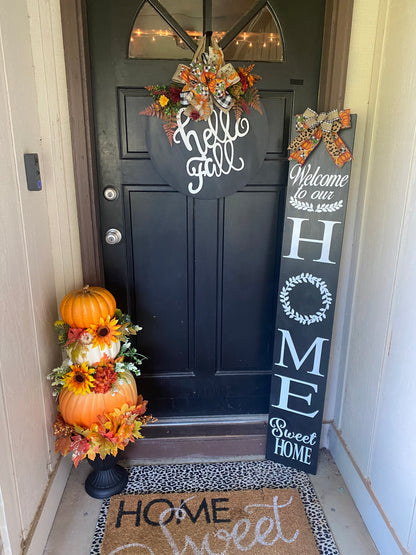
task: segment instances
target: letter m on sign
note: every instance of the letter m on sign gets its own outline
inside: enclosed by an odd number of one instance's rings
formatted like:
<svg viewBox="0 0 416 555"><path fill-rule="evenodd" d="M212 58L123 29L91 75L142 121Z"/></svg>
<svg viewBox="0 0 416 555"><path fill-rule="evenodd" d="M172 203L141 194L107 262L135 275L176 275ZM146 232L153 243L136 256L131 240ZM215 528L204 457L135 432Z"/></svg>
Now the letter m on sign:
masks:
<svg viewBox="0 0 416 555"><path fill-rule="evenodd" d="M279 328L278 331L282 332L282 340L280 354L280 361L275 363L275 365L288 368L288 366L285 362L285 347L287 346L296 370L299 370L310 356L312 352L314 352L312 370L306 370L307 373L319 376L324 376L320 371L323 343L330 340L317 336L301 359L298 354L291 336L290 332Z"/></svg>

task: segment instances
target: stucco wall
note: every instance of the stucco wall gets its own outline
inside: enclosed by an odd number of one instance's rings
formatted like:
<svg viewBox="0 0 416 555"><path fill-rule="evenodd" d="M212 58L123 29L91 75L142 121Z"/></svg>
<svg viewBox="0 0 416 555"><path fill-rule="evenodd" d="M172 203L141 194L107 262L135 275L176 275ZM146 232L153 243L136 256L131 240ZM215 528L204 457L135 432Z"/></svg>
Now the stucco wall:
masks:
<svg viewBox="0 0 416 555"><path fill-rule="evenodd" d="M414 56L416 41L414 26L416 19L416 3L412 0L403 0L399 3L388 0L355 0L353 28L347 85L346 105L358 113L360 133L356 147L354 212L351 216L342 286L346 310L338 315L337 342L333 360L336 379L331 382L331 398L327 408L334 418L334 426L330 434L330 447L381 554L391 555L406 550L416 554L416 525L415 514L416 488L416 443L413 438L416 421L416 381L413 354L416 343L416 297L413 290L416 265L416 252L413 245L416 229L415 203L416 199L416 62Z"/></svg>
<svg viewBox="0 0 416 555"><path fill-rule="evenodd" d="M59 361L60 353L56 346L52 325L58 315L57 300L64 291L82 283L67 109L65 105L66 93L59 11L59 2L14 0L0 0L0 182L1 198L0 345L0 531L5 553L20 553L35 518L43 519L45 512L38 509L56 464L51 426L56 410L45 376ZM28 152L39 152L43 189L37 193L27 191L23 154ZM50 500L46 505L51 513ZM66 483L61 477L61 488ZM42 60L48 60L47 68Z"/></svg>

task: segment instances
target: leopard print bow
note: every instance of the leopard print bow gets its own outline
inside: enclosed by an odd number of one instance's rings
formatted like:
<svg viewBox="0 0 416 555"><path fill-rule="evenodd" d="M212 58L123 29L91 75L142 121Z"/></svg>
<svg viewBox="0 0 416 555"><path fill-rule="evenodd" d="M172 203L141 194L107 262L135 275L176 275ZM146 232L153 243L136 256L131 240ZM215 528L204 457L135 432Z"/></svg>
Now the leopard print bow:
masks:
<svg viewBox="0 0 416 555"><path fill-rule="evenodd" d="M288 148L291 152L288 160L295 160L302 166L310 154L316 147L323 138L323 140L328 152L336 165L340 168L347 162L352 160L352 155L338 134L341 129L345 129L351 126L350 110L323 112L319 114L308 107L303 114L296 115L296 131L299 133L291 143Z"/></svg>

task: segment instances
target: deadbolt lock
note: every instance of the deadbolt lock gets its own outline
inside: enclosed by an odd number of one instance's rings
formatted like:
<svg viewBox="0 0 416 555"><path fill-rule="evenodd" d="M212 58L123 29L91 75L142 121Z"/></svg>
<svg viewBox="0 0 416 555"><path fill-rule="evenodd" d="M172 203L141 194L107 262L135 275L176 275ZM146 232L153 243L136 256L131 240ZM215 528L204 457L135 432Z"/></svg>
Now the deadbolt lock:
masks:
<svg viewBox="0 0 416 555"><path fill-rule="evenodd" d="M104 189L103 194L106 200L111 201L112 201L116 200L119 196L119 191L117 188L109 186Z"/></svg>

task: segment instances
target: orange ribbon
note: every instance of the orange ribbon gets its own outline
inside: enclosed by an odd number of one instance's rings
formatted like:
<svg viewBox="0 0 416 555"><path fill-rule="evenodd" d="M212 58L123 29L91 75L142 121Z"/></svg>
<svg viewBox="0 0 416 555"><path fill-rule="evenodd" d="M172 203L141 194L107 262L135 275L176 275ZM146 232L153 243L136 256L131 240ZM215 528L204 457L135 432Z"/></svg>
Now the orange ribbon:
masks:
<svg viewBox="0 0 416 555"><path fill-rule="evenodd" d="M231 108L233 101L231 96L226 89L235 83L240 79L238 74L231 64L224 64L224 56L221 49L215 41L212 41L213 45L209 47L209 51L208 56L202 52L205 45L205 36L204 36L190 65L191 66L179 65L172 79L174 82L185 83L181 93L181 100L182 104L188 107L185 113L187 116L193 110L197 111L202 119L208 119L212 112L214 102L222 111L227 111Z"/></svg>
<svg viewBox="0 0 416 555"><path fill-rule="evenodd" d="M352 155L338 134L340 130L351 127L350 109L341 111L335 110L326 113L324 112L319 114L308 107L303 114L296 115L296 130L299 134L291 143L288 148L291 152L288 160L295 160L302 166L311 152L315 149L322 139L323 140L328 152L336 165L340 168L347 162L352 160Z"/></svg>

